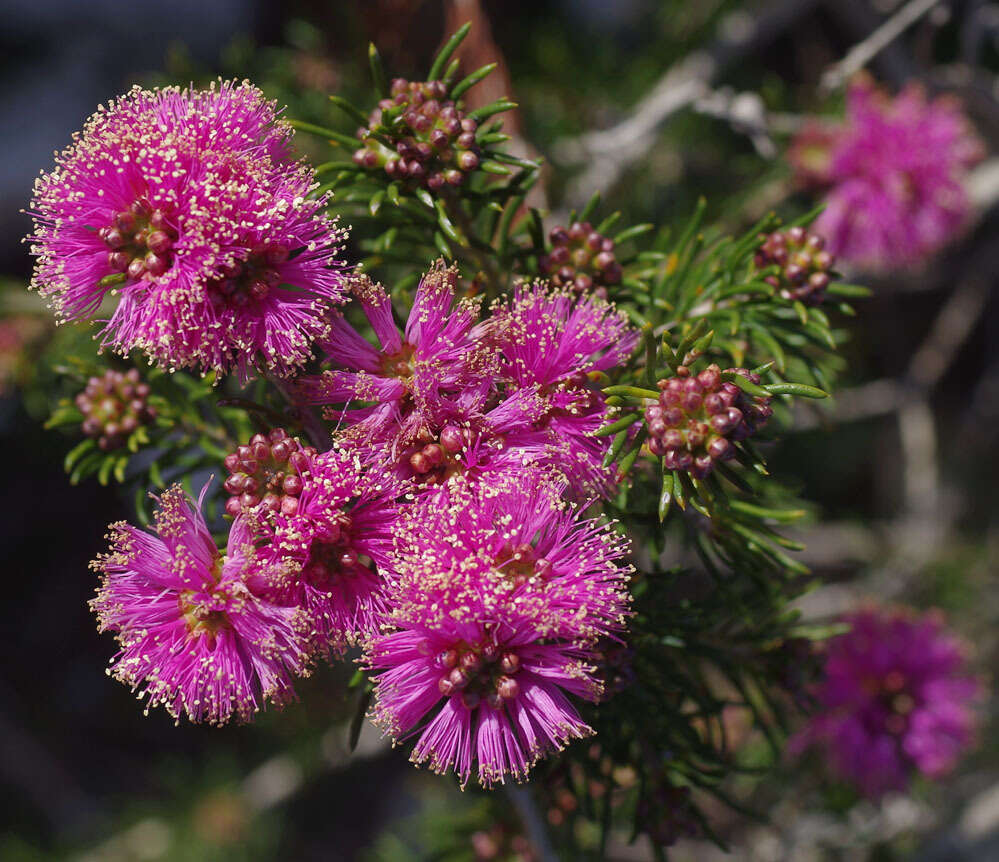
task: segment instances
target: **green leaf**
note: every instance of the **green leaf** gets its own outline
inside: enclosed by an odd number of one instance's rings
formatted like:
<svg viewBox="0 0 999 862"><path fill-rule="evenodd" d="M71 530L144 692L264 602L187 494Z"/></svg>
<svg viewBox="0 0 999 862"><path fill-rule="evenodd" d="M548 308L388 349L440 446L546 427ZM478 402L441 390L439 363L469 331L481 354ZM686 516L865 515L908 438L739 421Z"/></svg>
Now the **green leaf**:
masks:
<svg viewBox="0 0 999 862"><path fill-rule="evenodd" d="M368 118L355 106L350 102L342 97L337 95L330 95L329 98L332 103L360 126L366 128L369 122Z"/></svg>
<svg viewBox="0 0 999 862"><path fill-rule="evenodd" d="M113 456L109 455L104 458L101 464L98 473L98 480L101 485L107 485L113 468L117 459Z"/></svg>
<svg viewBox="0 0 999 862"><path fill-rule="evenodd" d="M459 58L455 57L449 64L441 79L442 82L447 88L458 74L460 63Z"/></svg>
<svg viewBox="0 0 999 862"><path fill-rule="evenodd" d="M504 112L518 107L517 103L505 98L502 98L468 113L468 117L479 122L492 116L498 113Z"/></svg>
<svg viewBox="0 0 999 862"><path fill-rule="evenodd" d="M289 120L290 125L295 129L319 135L332 142L353 150L361 146L361 142L356 138L328 128L298 120ZM317 168L317 174L333 169L328 166L341 163L329 163L321 165ZM367 121L363 124L367 126Z"/></svg>
<svg viewBox="0 0 999 862"><path fill-rule="evenodd" d="M437 214L437 218L438 224L446 237L453 242L460 246L467 246L468 242L463 235L461 235L447 214L443 201L437 199L434 203Z"/></svg>
<svg viewBox="0 0 999 862"><path fill-rule="evenodd" d="M732 372L722 372L722 378L727 382L731 382L747 394L762 397L768 397L772 394L768 389L753 383L738 373Z"/></svg>
<svg viewBox="0 0 999 862"><path fill-rule="evenodd" d="M435 57L428 73L427 81L432 81L438 79L445 68L445 66L452 55L466 37L471 29L471 22L467 22L452 35Z"/></svg>
<svg viewBox="0 0 999 862"><path fill-rule="evenodd" d="M628 414L613 422L606 424L594 432L594 436L602 437L611 435L627 429L640 418L640 414L636 412Z"/></svg>
<svg viewBox="0 0 999 862"><path fill-rule="evenodd" d="M115 480L120 484L124 483L125 479L125 472L129 461L129 457L127 454L119 455L116 460L113 472Z"/></svg>
<svg viewBox="0 0 999 862"><path fill-rule="evenodd" d="M93 439L88 437L72 449L67 454L64 460L64 470L67 472L71 471L74 466L82 456L96 449L96 443Z"/></svg>
<svg viewBox="0 0 999 862"><path fill-rule="evenodd" d="M416 190L415 194L418 200L431 210L435 210L435 202L433 197L426 189L420 188Z"/></svg>
<svg viewBox="0 0 999 862"><path fill-rule="evenodd" d="M772 395L791 395L815 399L820 399L828 397L828 393L821 389L803 384L789 383L776 383L765 385L764 389Z"/></svg>
<svg viewBox="0 0 999 862"><path fill-rule="evenodd" d="M348 738L348 747L350 752L353 752L356 748L363 725L363 722L372 698L373 692L373 688L369 685L362 690L359 696L358 703L351 721Z"/></svg>
<svg viewBox="0 0 999 862"><path fill-rule="evenodd" d="M596 232L606 236L620 219L622 214L620 211L615 211L602 221L596 228Z"/></svg>
<svg viewBox="0 0 999 862"><path fill-rule="evenodd" d="M673 476L671 472L664 470L662 477L662 486L658 506L658 515L660 523L664 521L669 512L672 503L674 498L674 485Z"/></svg>
<svg viewBox="0 0 999 862"><path fill-rule="evenodd" d="M486 159L479 163L479 168L483 171L487 173L499 176L506 176L512 173L511 169L500 163L494 159Z"/></svg>
<svg viewBox="0 0 999 862"><path fill-rule="evenodd" d="M485 65L468 75L451 88L449 94L450 98L456 101L470 88L488 76L491 72L497 68L498 63L494 62Z"/></svg>
<svg viewBox="0 0 999 862"><path fill-rule="evenodd" d="M542 159L535 160L525 159L502 151L490 150L485 150L484 154L494 161L522 168L526 170L535 170L541 167Z"/></svg>
<svg viewBox="0 0 999 862"><path fill-rule="evenodd" d="M448 260L453 260L454 256L453 252L443 235L438 231L434 231L434 243L439 252Z"/></svg>
<svg viewBox="0 0 999 862"><path fill-rule="evenodd" d="M620 232L613 237L613 242L617 245L646 234L654 229L654 225L649 223L635 225Z"/></svg>
<svg viewBox="0 0 999 862"><path fill-rule="evenodd" d="M619 455L628 441L629 428L623 428L615 437L610 448L605 455L603 461L603 467L609 467Z"/></svg>
<svg viewBox="0 0 999 862"><path fill-rule="evenodd" d="M658 400L659 395L658 391L627 385L613 385L603 389L603 392L608 395L619 395L633 398Z"/></svg>
<svg viewBox="0 0 999 862"><path fill-rule="evenodd" d="M369 63L372 75L373 82L376 90L382 97L387 97L390 93L383 65L378 51L374 43L369 43L368 52Z"/></svg>
<svg viewBox="0 0 999 862"><path fill-rule="evenodd" d="M601 198L600 191L595 191L591 196L580 213L577 220L581 222L589 221L599 205Z"/></svg>
<svg viewBox="0 0 999 862"><path fill-rule="evenodd" d="M369 211L373 217L377 216L385 196L385 190L377 190L371 197L369 203Z"/></svg>
<svg viewBox="0 0 999 862"><path fill-rule="evenodd" d="M148 467L149 476L155 487L161 489L166 488L166 482L164 476L163 476L158 462L154 460Z"/></svg>
<svg viewBox="0 0 999 862"><path fill-rule="evenodd" d="M45 423L44 428L49 429L69 424L81 424L84 418L83 415L73 403L63 403L56 408Z"/></svg>
<svg viewBox="0 0 999 862"><path fill-rule="evenodd" d="M828 285L825 292L834 296L839 296L853 298L864 298L872 295L872 291L865 286L835 282Z"/></svg>

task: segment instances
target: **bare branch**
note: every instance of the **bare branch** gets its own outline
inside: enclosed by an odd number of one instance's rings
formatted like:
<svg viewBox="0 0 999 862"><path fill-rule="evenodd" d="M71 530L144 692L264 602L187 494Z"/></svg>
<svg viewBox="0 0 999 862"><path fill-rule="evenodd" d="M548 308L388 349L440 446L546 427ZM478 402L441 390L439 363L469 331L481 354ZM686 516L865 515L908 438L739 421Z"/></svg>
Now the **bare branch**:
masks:
<svg viewBox="0 0 999 862"><path fill-rule="evenodd" d="M839 61L830 67L824 72L820 82L820 90L828 93L838 88L906 30L910 26L941 3L941 0L912 0L862 41L856 45Z"/></svg>

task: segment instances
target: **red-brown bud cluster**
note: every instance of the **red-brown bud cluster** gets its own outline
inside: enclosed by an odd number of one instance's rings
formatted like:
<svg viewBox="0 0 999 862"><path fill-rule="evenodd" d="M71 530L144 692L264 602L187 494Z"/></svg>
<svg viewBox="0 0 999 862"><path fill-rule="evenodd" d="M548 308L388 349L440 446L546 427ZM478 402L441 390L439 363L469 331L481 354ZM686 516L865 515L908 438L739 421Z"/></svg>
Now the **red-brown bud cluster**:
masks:
<svg viewBox="0 0 999 862"><path fill-rule="evenodd" d="M811 305L818 305L823 301L835 258L825 249L825 241L820 235L810 233L800 226L794 226L785 231L779 231L760 236L761 242L755 257L755 266L760 269L776 265L781 268L779 273L766 276L764 280L777 289L783 298Z"/></svg>
<svg viewBox="0 0 999 862"><path fill-rule="evenodd" d="M271 512L281 511L284 515L294 515L298 509L298 498L303 488L303 475L318 452L313 446L303 447L298 439L290 437L283 428L274 428L266 435L259 433L253 436L247 445L242 445L224 459L224 464L230 475L224 482L224 488L231 495L226 505L226 512L233 517L260 506Z"/></svg>
<svg viewBox="0 0 999 862"><path fill-rule="evenodd" d="M156 417L156 411L146 403L150 393L148 384L141 382L137 369L131 369L127 372L108 370L102 375L90 378L83 392L77 395L75 401L77 407L83 415L82 431L87 436L97 439L99 448L104 451L111 451L124 445L129 437L139 426L149 424Z"/></svg>
<svg viewBox="0 0 999 862"><path fill-rule="evenodd" d="M108 264L113 272L126 274L129 279L138 280L148 276L160 276L171 267L173 260L172 248L179 235L169 223L166 215L161 209L153 209L149 202L138 200L127 209L117 213L112 224L98 230L98 236L108 249Z"/></svg>
<svg viewBox="0 0 999 862"><path fill-rule="evenodd" d="M773 415L769 397L749 396L733 383L724 381L719 367L713 364L695 376L685 367L679 368L675 377L660 380L657 385L660 391L658 402L647 407L645 413L649 434L648 448L655 456L663 456L666 469L687 471L695 478L703 478L713 471L716 462L727 460L735 455L734 443L753 435ZM761 377L745 369L736 368L727 371L738 374L758 386Z"/></svg>
<svg viewBox="0 0 999 862"><path fill-rule="evenodd" d="M428 485L440 484L460 469L459 454L471 443L471 432L453 424L446 424L436 438L427 429L420 433L415 444L407 449L403 454L402 459L415 480L421 484Z"/></svg>
<svg viewBox="0 0 999 862"><path fill-rule="evenodd" d="M487 642L483 645L460 644L453 648L445 649L435 657L435 664L442 674L437 683L441 694L447 697L456 696L465 708L472 710L485 700L492 709L502 709L505 702L517 698L521 688L516 678L521 666L521 661L516 651L499 649L494 643Z"/></svg>
<svg viewBox="0 0 999 862"><path fill-rule="evenodd" d="M539 259L539 269L542 275L547 275L556 286L569 287L581 294L592 292L606 299L606 287L621 282L622 269L614 254L614 242L596 231L589 222L574 222L569 228L554 227L549 235L551 251Z"/></svg>
<svg viewBox="0 0 999 862"><path fill-rule="evenodd" d="M452 100L447 99L447 88L442 81L414 82L398 78L391 83L391 97L381 100L370 116L368 127L358 129L357 136L364 144L352 154L355 164L370 169L381 168L391 177L436 190L446 185L456 187L464 183L465 175L479 168L481 152L476 143L477 121L465 115Z"/></svg>

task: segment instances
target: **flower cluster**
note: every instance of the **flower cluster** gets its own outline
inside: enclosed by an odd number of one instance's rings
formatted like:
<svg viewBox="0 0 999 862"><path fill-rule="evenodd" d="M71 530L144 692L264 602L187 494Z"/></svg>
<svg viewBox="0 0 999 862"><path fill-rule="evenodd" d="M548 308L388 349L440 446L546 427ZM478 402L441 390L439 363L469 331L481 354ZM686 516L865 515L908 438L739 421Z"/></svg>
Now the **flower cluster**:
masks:
<svg viewBox="0 0 999 862"><path fill-rule="evenodd" d="M832 769L868 797L878 797L888 791L905 789L914 772L936 778L951 770L972 741L977 720L973 708L979 685L967 672L965 649L944 627L936 615L918 617L902 611L880 611L868 609L846 618L851 630L828 643L824 678L816 688L817 709L809 725L792 742L792 750L801 750L813 744L826 750Z"/></svg>
<svg viewBox="0 0 999 862"><path fill-rule="evenodd" d="M686 471L699 480L711 473L718 462L730 459L736 455L734 444L755 434L773 413L767 397L746 395L735 383L724 381L719 366L712 364L695 376L685 365L678 368L676 376L658 381L659 400L646 408L645 417L649 435L648 449L656 456L662 456L666 469ZM757 385L762 378L746 369L728 370Z"/></svg>
<svg viewBox="0 0 999 862"><path fill-rule="evenodd" d="M333 447L323 453L278 428L256 435L225 457L227 513L232 518L226 555L219 553L200 514L177 488L162 496L154 537L123 524L114 526L111 551L95 563L105 577L93 603L103 628L116 632L122 647L111 672L175 715L221 723L233 717L246 721L267 701L280 705L293 697L292 681L320 657L334 657L358 644L375 682L374 720L397 738L420 729L412 759L487 785L525 775L537 758L591 732L572 699L598 701L624 681L613 666L629 611L627 542L611 524L585 518L572 502L612 489L605 439L592 436L612 412L593 380L627 359L637 338L624 317L604 300L541 284L521 286L483 321L476 302L458 297L457 272L438 263L421 282L405 327L397 328L389 296L362 276L351 280L351 293L380 343L373 346L339 314L321 343L333 368L297 383L297 392L325 404L337 427Z"/></svg>
<svg viewBox="0 0 999 862"><path fill-rule="evenodd" d="M75 404L83 415L82 430L85 435L97 439L99 448L104 451L111 451L125 445L128 437L142 425L148 425L156 418L156 410L147 402L151 391L149 385L141 381L138 370L133 368L126 372L109 369L101 375L89 378L84 390L75 397Z"/></svg>
<svg viewBox="0 0 999 862"><path fill-rule="evenodd" d="M221 724L234 717L246 722L268 701L280 705L293 698L292 678L307 674L315 656L333 653L377 631L377 614L384 610L380 594L390 574L387 557L400 489L363 470L356 458L335 449L293 462L300 485L295 505L242 507L231 524L225 555L220 553L197 506L176 485L161 496L153 536L123 523L112 525L111 550L93 563L104 577L92 605L103 629L115 632L122 648L112 663L111 673L149 698L150 705L162 704L174 716ZM271 452L291 439L272 432L269 441Z"/></svg>
<svg viewBox="0 0 999 862"><path fill-rule="evenodd" d="M815 229L827 238L830 252L857 264L881 268L917 263L951 239L967 219L971 205L963 182L969 167L982 156L982 147L956 102L946 98L927 100L924 90L913 84L893 98L878 90L868 78L858 78L848 89L846 119L842 124L809 125L789 154L802 178L827 188L826 208L815 223Z"/></svg>
<svg viewBox="0 0 999 862"><path fill-rule="evenodd" d="M549 235L551 250L539 259L539 271L550 278L555 286L571 288L581 294L591 292L606 299L606 287L621 282L622 269L615 256L613 240L597 232L589 222L574 222L568 227L554 227Z"/></svg>
<svg viewBox="0 0 999 862"><path fill-rule="evenodd" d="M622 363L638 340L625 317L606 301L591 297L580 300L572 292L541 285L519 287L512 298L496 304L488 321L481 321L477 302L457 297L457 272L439 262L421 281L404 329L397 328L389 296L381 287L363 278L352 282L352 291L379 341L379 349L367 342L343 316L333 321L330 339L321 344L334 367L299 383L306 400L327 406L327 416L342 426L342 438L358 448L367 462L379 462L405 480L415 480L420 487L432 487L460 474L479 476L518 472L530 464L560 472L578 494L609 489L612 473L602 464L610 442L590 435L606 421L609 409L601 392L591 382L590 377Z"/></svg>
<svg viewBox="0 0 999 862"><path fill-rule="evenodd" d="M776 231L761 237L761 243L755 255L754 263L758 269L774 266L779 268L777 273L765 276L764 281L777 289L782 298L792 301L800 301L808 305L821 305L830 281L830 273L835 259L825 248L825 239L797 225L785 231Z"/></svg>
<svg viewBox="0 0 999 862"><path fill-rule="evenodd" d="M309 196L315 184L312 169L289 158L290 125L279 120L274 107L250 84L227 83L201 91L170 88L147 91L136 88L89 119L81 135L57 159L57 168L37 179L32 207L35 220L32 249L38 258L33 284L67 321L93 317L110 301L114 304L103 332L104 343L124 353L138 347L162 367L225 371L236 369L244 379L255 365L285 375L309 358L313 341L327 332L326 313L341 300L341 268L336 259L344 234L324 213L326 200Z"/></svg>
<svg viewBox="0 0 999 862"><path fill-rule="evenodd" d="M370 116L368 128L358 128L357 135L364 145L353 153L353 160L359 166L370 169L381 169L390 177L410 182L436 191L446 186L457 187L464 182L466 175L479 167L482 155L476 143L477 121L463 112L448 96L448 89L442 81L415 82L398 78L391 81L391 97L382 99Z"/></svg>

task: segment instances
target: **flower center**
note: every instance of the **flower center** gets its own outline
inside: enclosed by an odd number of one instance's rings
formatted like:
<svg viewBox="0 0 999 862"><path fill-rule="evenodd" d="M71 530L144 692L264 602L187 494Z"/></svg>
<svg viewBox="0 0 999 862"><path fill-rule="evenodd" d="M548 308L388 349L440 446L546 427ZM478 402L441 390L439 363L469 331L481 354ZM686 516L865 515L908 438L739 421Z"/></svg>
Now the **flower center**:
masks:
<svg viewBox="0 0 999 862"><path fill-rule="evenodd" d="M418 437L416 443L404 452L401 459L417 482L426 485L440 484L463 469L464 465L459 455L470 443L470 432L452 424L446 424L435 438L429 429L424 429Z"/></svg>
<svg viewBox="0 0 999 862"><path fill-rule="evenodd" d="M209 637L209 644L213 645L218 632L230 626L229 620L221 606L223 602L218 598L198 593L192 590L186 590L180 593L178 602L181 613L192 637Z"/></svg>
<svg viewBox="0 0 999 862"><path fill-rule="evenodd" d="M344 581L372 572L373 562L370 558L357 552L352 543L348 532L349 520L345 517L342 525L331 525L322 539L317 539L312 542L309 559L303 568L302 575L313 587L330 592L343 585Z"/></svg>
<svg viewBox="0 0 999 862"><path fill-rule="evenodd" d="M408 384L414 374L414 364L413 360L414 348L410 343L404 343L399 351L383 356L381 364L381 372L382 376L398 378Z"/></svg>
<svg viewBox="0 0 999 862"><path fill-rule="evenodd" d="M521 668L520 658L515 651L501 649L494 644L472 645L462 642L452 648L446 649L437 655L434 660L435 665L442 673L438 683L439 690L445 696L456 698L468 709L475 709L484 699L494 709L500 709L505 701L515 699L519 694L519 684L515 678Z"/></svg>
<svg viewBox="0 0 999 862"><path fill-rule="evenodd" d="M281 283L282 278L277 268L289 258L289 250L281 245L268 245L255 247L246 259L223 266L216 277L207 282L206 287L210 301L218 308L231 307L241 307L253 302L260 302L268 296L272 289Z"/></svg>
<svg viewBox="0 0 999 862"><path fill-rule="evenodd" d="M108 249L108 264L113 272L126 273L129 279L136 280L163 275L173 264L172 248L178 236L176 229L168 223L167 216L161 209L154 209L147 200L139 199L127 209L116 214L112 224L98 230L98 236Z"/></svg>

